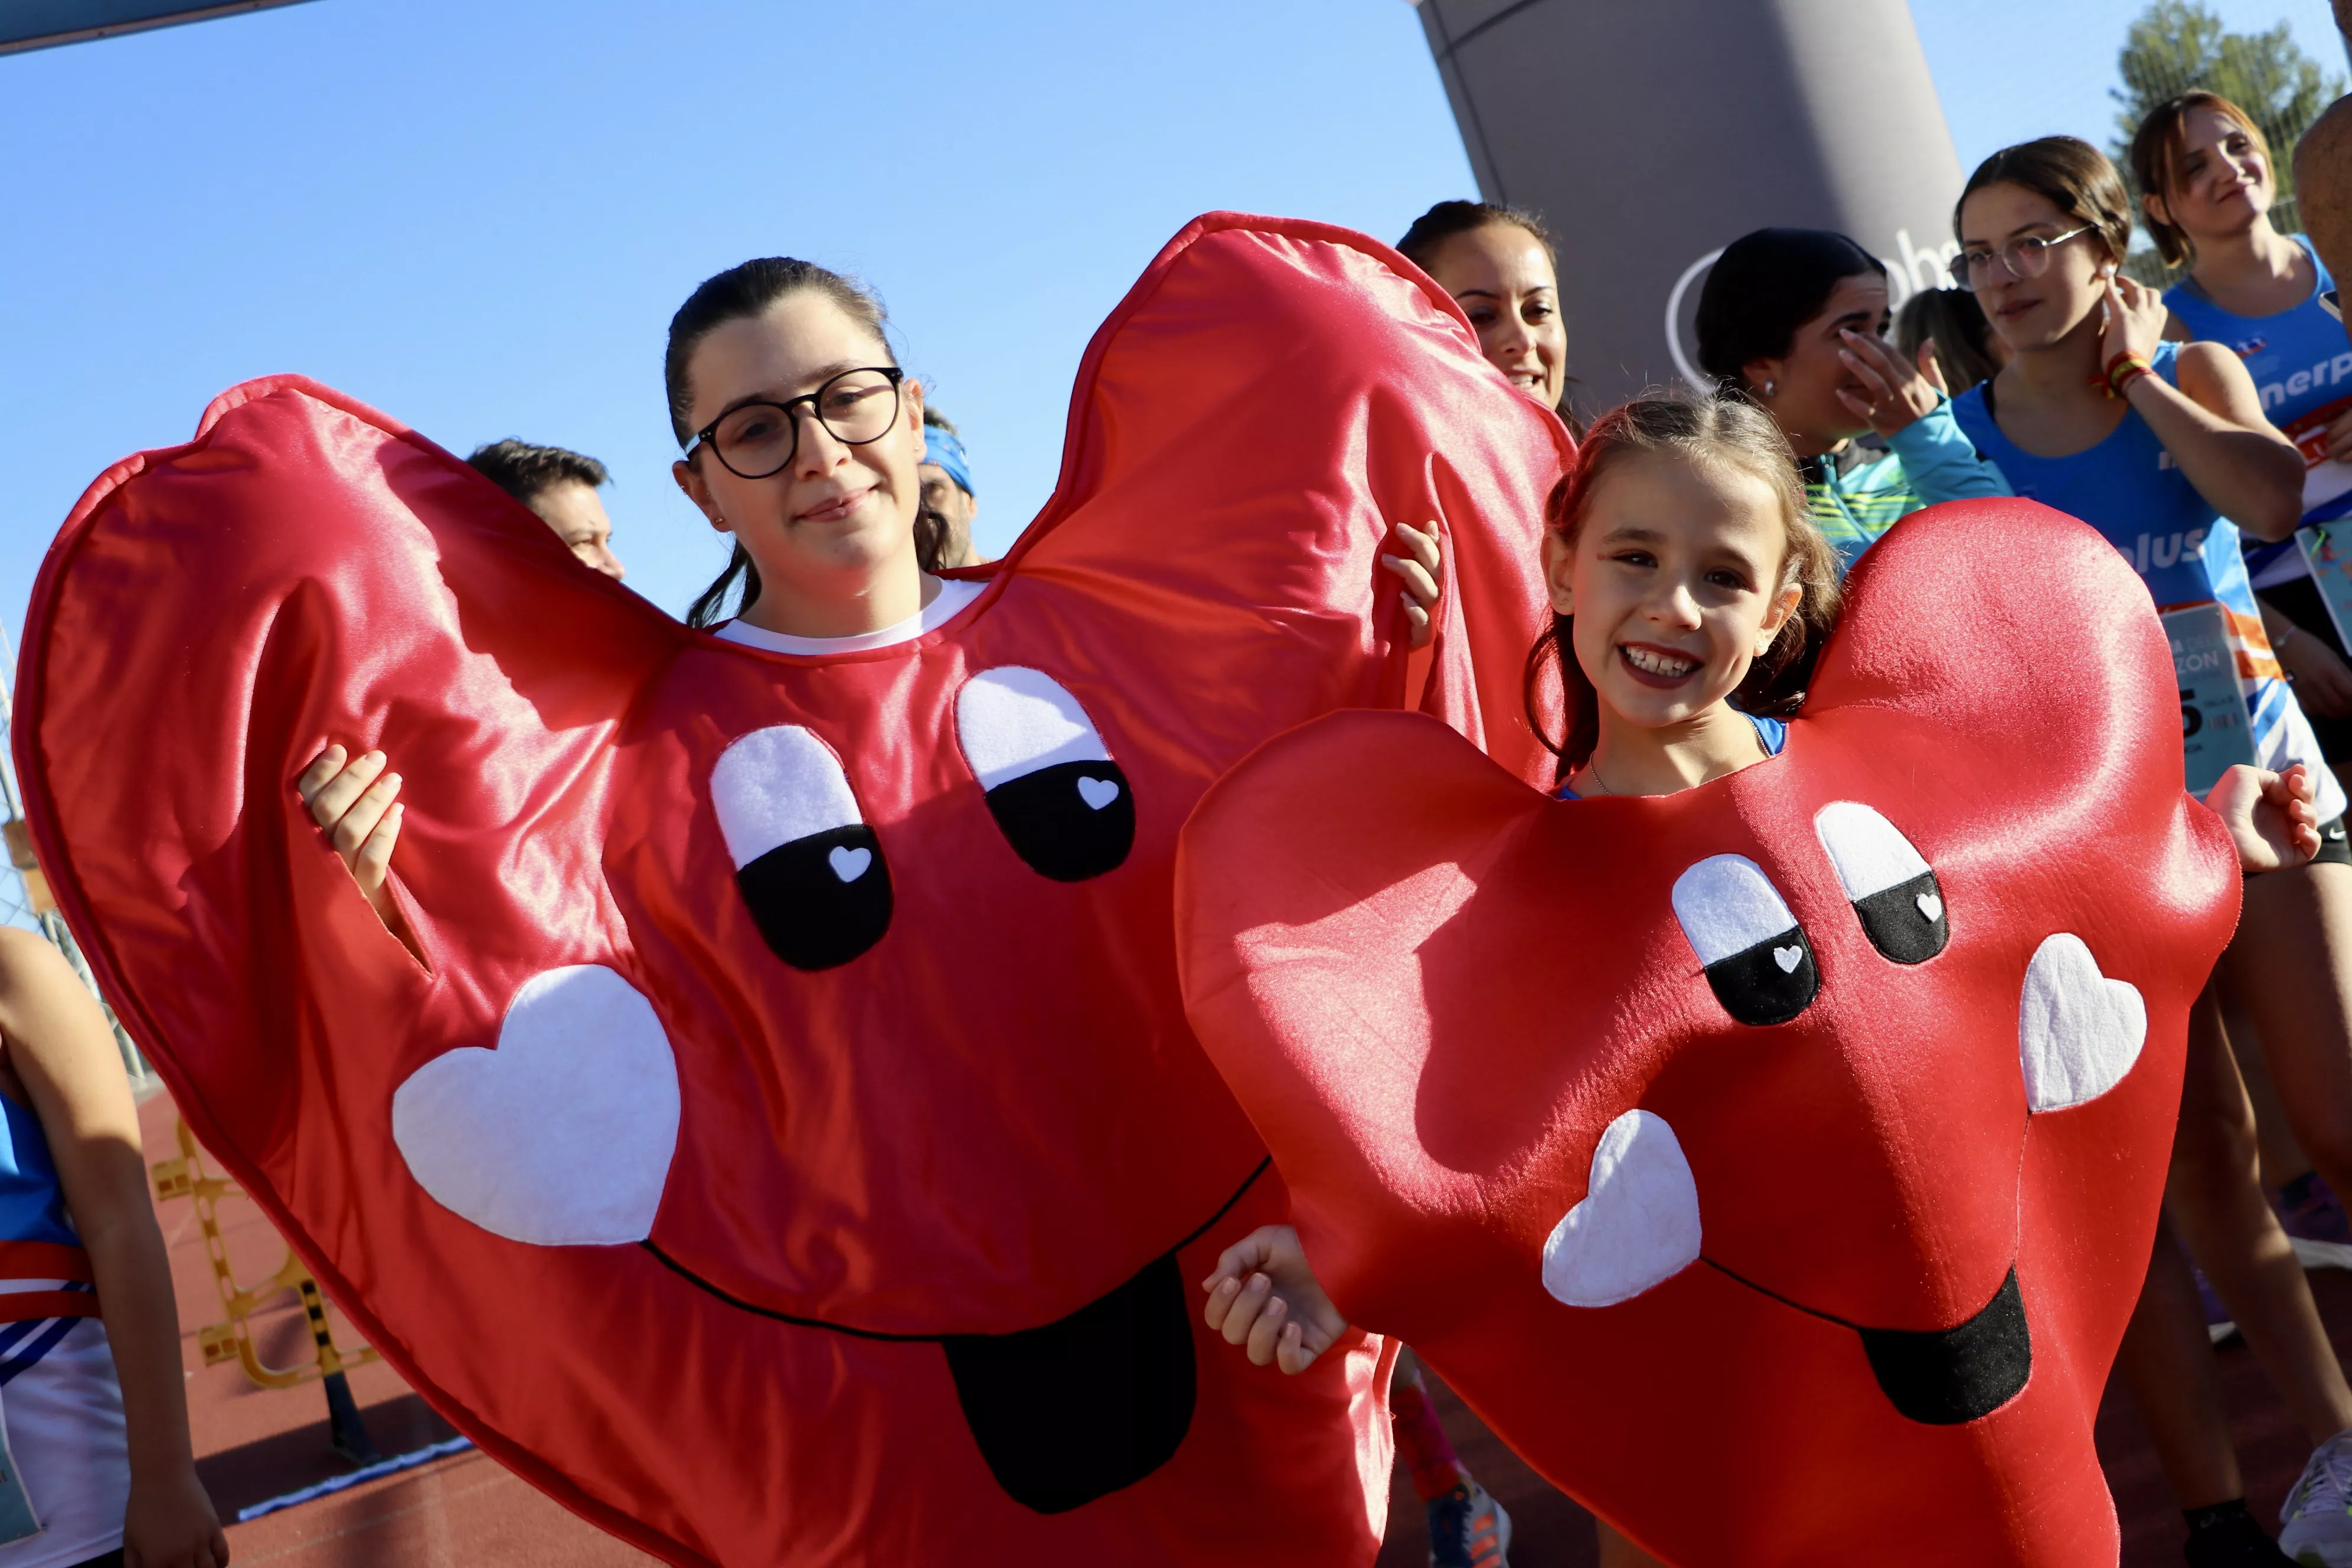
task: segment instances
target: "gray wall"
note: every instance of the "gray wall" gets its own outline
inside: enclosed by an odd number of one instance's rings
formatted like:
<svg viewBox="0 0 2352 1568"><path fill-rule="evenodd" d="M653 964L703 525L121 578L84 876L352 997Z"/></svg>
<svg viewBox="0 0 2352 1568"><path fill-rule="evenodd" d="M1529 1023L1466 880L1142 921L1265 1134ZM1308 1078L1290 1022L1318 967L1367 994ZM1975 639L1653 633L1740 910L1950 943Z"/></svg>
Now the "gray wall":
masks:
<svg viewBox="0 0 2352 1568"><path fill-rule="evenodd" d="M1538 210L1559 241L1562 297L1580 405L1595 412L1647 385L1696 372L1689 327L1706 262L1728 240L1768 224L1823 227L1848 233L1887 261L1897 305L1914 288L1937 285L1941 265L1956 249L1948 222L1963 175L1905 0L1419 0L1419 10L1484 197Z"/></svg>

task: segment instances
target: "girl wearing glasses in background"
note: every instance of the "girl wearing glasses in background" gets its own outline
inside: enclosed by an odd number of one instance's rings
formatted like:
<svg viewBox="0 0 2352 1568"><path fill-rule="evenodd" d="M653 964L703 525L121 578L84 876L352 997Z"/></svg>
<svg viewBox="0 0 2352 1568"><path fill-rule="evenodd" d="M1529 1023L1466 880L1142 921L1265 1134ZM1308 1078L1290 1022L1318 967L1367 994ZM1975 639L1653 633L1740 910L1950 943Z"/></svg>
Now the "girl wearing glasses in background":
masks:
<svg viewBox="0 0 2352 1568"><path fill-rule="evenodd" d="M2310 765L2320 820L2339 836L2345 799L2263 637L2238 546L2239 525L2263 541L2286 538L2300 519L2303 465L2293 446L2265 422L2255 384L2235 355L2218 344L2162 342L2168 313L2155 291L2117 275L2132 228L2127 197L2115 167L2087 142L2053 136L1998 152L1970 176L1956 213L1956 280L1974 291L2011 359L1997 375L1954 401L1960 426L2021 495L2085 521L2133 561L2159 607L2217 601L2230 608L2261 766ZM2191 1016L2189 1057L2166 1206L2317 1448L2290 1500L2284 1547L2328 1564L2352 1563L2352 1448L2340 1435L2352 1424L2352 1398L2253 1164L2252 1116L2210 986ZM2352 933L2351 881L2340 859L2298 868L2248 889L2241 929L2217 973L2253 1011L2282 1084L2298 1089L2295 1130L2328 1177L2352 1179L2352 1034L2345 1027L2352 965L2335 956ZM2205 1323L2188 1262L2160 1226L2147 1284L2117 1362L2136 1393L2190 1529L2187 1559L2197 1566L2286 1562L2250 1515L2222 1418ZM2294 973L2281 973L2280 952L2307 955Z"/></svg>

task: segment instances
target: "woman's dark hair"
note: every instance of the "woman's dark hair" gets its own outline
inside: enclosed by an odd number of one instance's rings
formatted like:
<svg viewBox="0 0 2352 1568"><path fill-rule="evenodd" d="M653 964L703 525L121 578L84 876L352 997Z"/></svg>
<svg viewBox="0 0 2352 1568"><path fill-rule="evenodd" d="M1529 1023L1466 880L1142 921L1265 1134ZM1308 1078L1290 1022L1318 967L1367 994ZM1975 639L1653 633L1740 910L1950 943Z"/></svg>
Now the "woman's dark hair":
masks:
<svg viewBox="0 0 2352 1568"><path fill-rule="evenodd" d="M1780 587L1800 586L1801 601L1766 653L1756 658L1728 700L1745 713L1769 717L1791 715L1800 708L1821 647L1836 621L1840 601L1836 554L1812 521L1789 440L1769 416L1736 394L1713 396L1681 390L1649 392L1598 419L1578 449L1573 468L1556 486L1547 504L1546 524L1572 550L1592 500L1607 475L1629 457L1670 451L1695 464L1748 474L1767 483L1779 503L1786 546ZM1598 698L1573 651L1573 616L1554 615L1549 629L1539 636L1526 662L1523 698L1531 724L1541 742L1558 757L1560 779L1589 760L1599 738ZM1557 743L1546 731L1542 696L1546 675L1555 676L1561 687L1565 730Z"/></svg>
<svg viewBox="0 0 2352 1568"><path fill-rule="evenodd" d="M1833 231L1770 226L1741 237L1722 250L1702 288L1696 318L1698 364L1726 388L1744 391L1743 366L1757 360L1777 358L1788 353L1799 328L1822 312L1835 286L1845 278L1873 273L1885 278L1885 265L1852 238Z"/></svg>
<svg viewBox="0 0 2352 1568"><path fill-rule="evenodd" d="M1394 248L1425 271L1445 241L1493 225L1517 226L1538 240L1557 268L1557 253L1554 241L1538 216L1522 208L1485 202L1451 199L1438 202L1414 220Z"/></svg>
<svg viewBox="0 0 2352 1568"><path fill-rule="evenodd" d="M670 325L664 366L667 398L674 432L682 447L694 437L690 418L693 393L688 372L693 351L709 331L729 321L759 316L782 298L803 289L819 289L856 323L871 331L883 350L884 363L896 364L887 346L887 316L879 301L857 283L816 264L791 258L757 258L704 280L676 312ZM740 605L756 600L761 589L757 568L739 541L726 570L688 606L687 624L700 629L722 619L725 604L739 580L743 587Z"/></svg>
<svg viewBox="0 0 2352 1568"><path fill-rule="evenodd" d="M1949 395L1955 396L1998 374L1990 325L1973 294L1953 288L1922 289L1914 294L1897 313L1895 334L1897 348L1907 363L1917 363L1921 347L1931 342Z"/></svg>
<svg viewBox="0 0 2352 1568"><path fill-rule="evenodd" d="M2210 90L2197 89L2177 95L2149 111L2135 132L2128 154L2135 182L2143 196L2160 196L2168 205L2177 187L2177 167L2189 113L2200 109L2210 110L2242 127L2275 182L2276 165L2266 136L2250 114L2230 100ZM2173 268L2193 260L2193 247L2185 232L2143 209L2141 215L2164 261Z"/></svg>
<svg viewBox="0 0 2352 1568"><path fill-rule="evenodd" d="M2076 224L2092 226L2107 249L2109 259L2120 265L2127 254L2134 220L2122 177L2106 156L2086 142L2069 136L2050 136L2004 148L1986 159L1969 177L1953 211L1954 237L1958 237L1967 197L1982 188L2003 183L2042 195Z"/></svg>

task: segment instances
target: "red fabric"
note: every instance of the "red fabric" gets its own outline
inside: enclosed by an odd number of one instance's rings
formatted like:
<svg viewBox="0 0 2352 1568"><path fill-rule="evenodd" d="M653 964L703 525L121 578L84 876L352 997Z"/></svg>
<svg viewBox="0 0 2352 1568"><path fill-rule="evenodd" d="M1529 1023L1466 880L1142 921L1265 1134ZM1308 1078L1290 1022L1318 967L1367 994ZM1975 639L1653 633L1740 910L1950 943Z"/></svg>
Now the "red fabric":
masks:
<svg viewBox="0 0 2352 1568"><path fill-rule="evenodd" d="M1169 922L1176 831L1210 780L1269 735L1338 706L1404 702L1411 675L1394 582L1375 565L1390 521L1443 521L1450 592L1424 705L1532 777L1538 753L1517 709L1518 663L1543 612L1528 564L1566 433L1485 366L1453 302L1386 247L1327 226L1216 214L1181 232L1097 334L1080 369L1056 495L959 618L908 645L812 659L757 652L689 631L574 562L540 521L402 426L299 377L249 383L216 402L190 446L130 458L99 480L66 525L37 584L24 663L17 748L42 859L110 995L197 1131L390 1359L462 1430L572 1508L676 1563L1367 1562L1374 1551L1389 1467L1383 1346L1362 1339L1316 1376L1290 1381L1248 1367L1198 1326L1198 1289L1220 1247L1286 1212L1287 1195L1182 1020ZM418 1187L388 1129L394 1090L455 1048L490 1046L524 982L565 964L605 964L650 1001L677 1066L683 1118L647 1246L526 1246L467 1223ZM1054 1324L1174 1250L1198 1385L1182 1446L1134 1484L1050 1515L1013 1502L976 1450L938 1341ZM747 913L710 800L711 769L730 740L779 723L806 726L839 758L889 872L896 910L871 949L833 969L779 963ZM970 675L1003 665L1045 670L1083 705L1131 790L1137 833L1123 864L1089 880L1048 880L1013 853L959 748L955 701ZM303 813L290 783L328 740L384 748L406 780L398 884L430 973L383 931ZM560 1073L516 1128L565 1110ZM1066 1393L1059 1372L1029 1379L1041 1411ZM1054 1439L1086 1458L1098 1435L1070 1426Z"/></svg>
<svg viewBox="0 0 2352 1568"><path fill-rule="evenodd" d="M0 1323L65 1318L96 1318L103 1315L96 1294L84 1291L44 1290L40 1291L0 1292Z"/></svg>
<svg viewBox="0 0 2352 1568"><path fill-rule="evenodd" d="M1212 790L1186 830L1179 870L1179 928L1187 998L1198 1034L1276 1155L1318 1273L1355 1323L1404 1339L1525 1458L1667 1563L1695 1565L2114 1563L2119 1537L2091 1438L2100 1393L2147 1265L2179 1098L2186 1016L2236 918L2237 863L2221 825L2183 793L2178 704L2166 642L2131 570L2090 530L2030 502L1998 500L1937 507L1901 524L1865 556L1807 707L1779 758L1672 797L1555 802L1414 715L1338 714L1272 743ZM1601 1131L1636 1106L1674 1128L1696 1181L1703 1258L1616 1305L1571 1307L1545 1289L1546 1238L1584 1195ZM1808 1010L1775 1026L1734 1024L1706 978L1668 897L1686 867L1727 852L1762 866L1808 933L1822 984ZM2105 975L2138 988L2148 1025L2137 1063L2099 1098L2029 1115L2021 1066L2021 990L2038 945L2059 931L2081 936ZM2023 1389L1990 1413L1944 1426L1906 1419L1875 1380L1857 1328L1946 1331L1985 1310L2015 1268L2033 1358ZM1834 800L1874 805L1923 853L1941 884L1949 942L1926 963L1898 966L1873 945L1815 834L1815 812Z"/></svg>
<svg viewBox="0 0 2352 1568"><path fill-rule="evenodd" d="M41 1241L0 1239L0 1279L40 1279L90 1283L93 1278L88 1252L79 1246Z"/></svg>
<svg viewBox="0 0 2352 1568"><path fill-rule="evenodd" d="M1390 1394L1398 1458L1407 1466L1414 1491L1423 1504L1435 1500L1470 1481L1469 1474L1452 1445L1418 1369L1392 1378Z"/></svg>

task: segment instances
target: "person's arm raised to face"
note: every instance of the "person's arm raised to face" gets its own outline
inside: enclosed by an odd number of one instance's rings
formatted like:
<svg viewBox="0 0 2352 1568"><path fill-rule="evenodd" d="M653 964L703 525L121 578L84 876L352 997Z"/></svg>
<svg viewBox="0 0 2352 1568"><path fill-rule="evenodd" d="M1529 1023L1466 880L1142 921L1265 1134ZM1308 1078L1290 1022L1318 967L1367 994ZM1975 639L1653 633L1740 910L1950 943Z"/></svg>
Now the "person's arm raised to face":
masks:
<svg viewBox="0 0 2352 1568"><path fill-rule="evenodd" d="M2179 468L2209 504L2259 539L2282 540L2292 534L2301 519L2304 463L2296 447L2267 422L2252 379L2234 353L2217 343L2183 344L2177 352L2178 389L2155 373L2134 375L2124 386L2124 395L2151 426ZM2106 363L2127 353L2145 362L2153 359L2170 313L2157 290L2111 272L2108 278L2101 354Z"/></svg>
<svg viewBox="0 0 2352 1568"><path fill-rule="evenodd" d="M0 1041L50 1145L68 1211L89 1260L123 1402L131 1474L124 1545L126 1561L144 1568L226 1568L230 1555L215 1514L194 1472L187 1421L178 1320L164 1246L151 1205L137 1112L115 1041L101 1012L56 948L31 932L0 928Z"/></svg>

